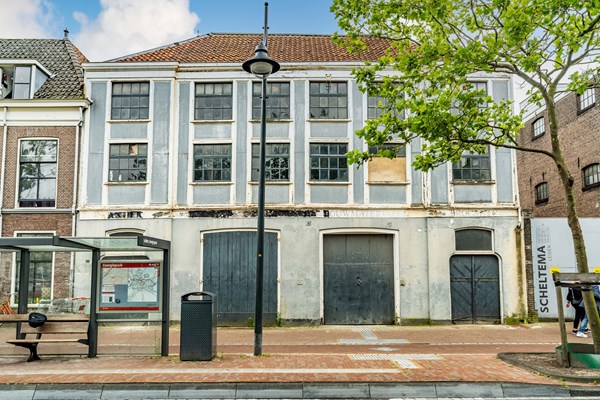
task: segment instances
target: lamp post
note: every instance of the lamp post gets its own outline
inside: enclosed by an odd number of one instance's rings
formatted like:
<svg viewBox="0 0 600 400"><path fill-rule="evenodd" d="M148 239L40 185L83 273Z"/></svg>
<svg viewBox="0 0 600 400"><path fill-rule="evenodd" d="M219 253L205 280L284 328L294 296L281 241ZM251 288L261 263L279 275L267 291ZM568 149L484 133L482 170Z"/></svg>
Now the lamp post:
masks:
<svg viewBox="0 0 600 400"><path fill-rule="evenodd" d="M265 201L265 164L266 132L266 109L267 87L267 77L271 74L276 72L280 69L280 65L269 57L267 48L268 34L268 3L265 3L264 24L264 37L256 48L254 57L244 62L242 67L246 72L251 73L260 79L262 83L261 98L261 118L260 141L258 200L257 237L256 280L255 326L254 356L262 355L263 282L264 258L264 223Z"/></svg>

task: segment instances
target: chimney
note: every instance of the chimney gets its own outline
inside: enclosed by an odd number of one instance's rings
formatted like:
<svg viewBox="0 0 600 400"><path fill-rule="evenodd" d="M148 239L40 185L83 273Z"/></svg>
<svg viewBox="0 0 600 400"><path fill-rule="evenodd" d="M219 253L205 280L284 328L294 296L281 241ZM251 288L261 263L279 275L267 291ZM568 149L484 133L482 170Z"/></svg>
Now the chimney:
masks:
<svg viewBox="0 0 600 400"><path fill-rule="evenodd" d="M69 31L66 27L63 32L64 32L64 39L68 39Z"/></svg>

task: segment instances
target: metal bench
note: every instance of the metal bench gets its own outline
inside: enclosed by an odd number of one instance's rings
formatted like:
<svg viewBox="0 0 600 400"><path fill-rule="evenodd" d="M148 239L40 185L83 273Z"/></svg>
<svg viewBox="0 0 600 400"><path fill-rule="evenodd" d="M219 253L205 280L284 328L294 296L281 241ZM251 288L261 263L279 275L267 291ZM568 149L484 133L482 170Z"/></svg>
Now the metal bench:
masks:
<svg viewBox="0 0 600 400"><path fill-rule="evenodd" d="M76 343L89 345L89 315L83 314L67 314L47 315L47 320L43 326L35 328L29 326L28 321L28 314L17 314L15 315L0 315L0 322L8 322L21 323L20 335L22 338L7 341L7 343L22 347L29 349L30 354L27 360L28 362L40 360L37 350L39 343Z"/></svg>

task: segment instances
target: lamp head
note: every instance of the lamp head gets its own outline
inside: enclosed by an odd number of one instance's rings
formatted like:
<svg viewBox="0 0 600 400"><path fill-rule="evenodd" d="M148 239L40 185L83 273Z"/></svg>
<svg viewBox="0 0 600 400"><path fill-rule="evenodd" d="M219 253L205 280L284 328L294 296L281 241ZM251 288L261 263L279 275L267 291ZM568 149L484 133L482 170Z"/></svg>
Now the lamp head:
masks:
<svg viewBox="0 0 600 400"><path fill-rule="evenodd" d="M248 60L243 63L242 68L247 72L251 73L260 78L264 78L271 74L276 72L280 69L280 65L269 57L267 49L262 40L256 48L254 57Z"/></svg>

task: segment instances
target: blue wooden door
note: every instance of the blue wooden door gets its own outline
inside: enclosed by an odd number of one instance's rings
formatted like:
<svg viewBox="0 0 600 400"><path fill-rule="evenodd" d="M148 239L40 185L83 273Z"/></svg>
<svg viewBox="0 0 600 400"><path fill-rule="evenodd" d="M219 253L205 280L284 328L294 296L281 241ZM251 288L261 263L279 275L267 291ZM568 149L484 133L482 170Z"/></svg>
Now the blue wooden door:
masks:
<svg viewBox="0 0 600 400"><path fill-rule="evenodd" d="M243 326L248 325L254 320L256 284L256 232L248 231L229 231L225 232L208 233L204 235L203 260L203 290L215 293L217 297L217 323L222 326L233 325ZM264 270L263 321L266 325L275 323L277 314L277 233L265 232Z"/></svg>

